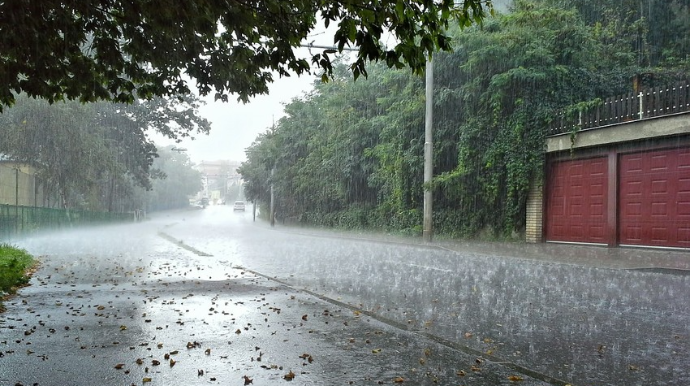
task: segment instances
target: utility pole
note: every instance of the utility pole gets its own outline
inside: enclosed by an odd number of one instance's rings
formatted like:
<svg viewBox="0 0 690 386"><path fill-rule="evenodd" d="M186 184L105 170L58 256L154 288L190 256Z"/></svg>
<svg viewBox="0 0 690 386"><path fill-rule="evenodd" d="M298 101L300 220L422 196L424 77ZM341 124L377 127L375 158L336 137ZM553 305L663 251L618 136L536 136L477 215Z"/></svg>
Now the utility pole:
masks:
<svg viewBox="0 0 690 386"><path fill-rule="evenodd" d="M433 235L432 207L433 197L433 191L429 186L433 177L433 64L432 59L428 59L426 63L426 68L425 89L426 93L425 97L426 101L425 116L425 132L424 155L424 182L425 186L424 193L423 224L423 240L431 243Z"/></svg>
<svg viewBox="0 0 690 386"><path fill-rule="evenodd" d="M270 223L272 228L275 224L275 220L274 199L274 186L273 179L275 170L275 166L274 166L271 171L271 175L270 196Z"/></svg>
<svg viewBox="0 0 690 386"><path fill-rule="evenodd" d="M15 166L15 233L19 235L19 174L20 170L18 165L16 168Z"/></svg>

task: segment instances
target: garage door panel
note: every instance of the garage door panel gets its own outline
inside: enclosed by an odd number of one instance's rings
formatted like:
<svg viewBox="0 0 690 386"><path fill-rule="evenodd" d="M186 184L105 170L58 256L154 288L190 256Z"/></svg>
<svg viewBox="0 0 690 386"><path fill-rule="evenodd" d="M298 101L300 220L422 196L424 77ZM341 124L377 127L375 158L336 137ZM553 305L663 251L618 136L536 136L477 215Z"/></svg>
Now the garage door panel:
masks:
<svg viewBox="0 0 690 386"><path fill-rule="evenodd" d="M588 159L563 161L552 163L548 176L546 211L547 220L546 233L547 240L552 241L583 242L588 243L605 243L605 225L607 186L606 180L608 163L606 156Z"/></svg>
<svg viewBox="0 0 690 386"><path fill-rule="evenodd" d="M654 226L656 227L652 227L652 241L656 242L657 243L665 243L669 241L669 231L668 227Z"/></svg>
<svg viewBox="0 0 690 386"><path fill-rule="evenodd" d="M651 188L652 193L664 193L664 194L668 193L668 181L664 179L656 179L651 182L652 183Z"/></svg>
<svg viewBox="0 0 690 386"><path fill-rule="evenodd" d="M629 172L631 173L636 171L640 171L641 172L643 168L642 161L642 157L638 156L631 156L629 157L628 158L628 163L627 167Z"/></svg>
<svg viewBox="0 0 690 386"><path fill-rule="evenodd" d="M604 205L602 204L597 203L591 205L591 212L593 217L603 217L605 214L604 209Z"/></svg>
<svg viewBox="0 0 690 386"><path fill-rule="evenodd" d="M622 182L621 185L621 189L625 189L631 196L633 194L637 194L641 195L642 193L642 181L640 180L633 180L634 175L630 180Z"/></svg>
<svg viewBox="0 0 690 386"><path fill-rule="evenodd" d="M596 184L591 185L591 194L592 196L596 196L603 197L605 190L606 189L604 185L595 183Z"/></svg>
<svg viewBox="0 0 690 386"><path fill-rule="evenodd" d="M678 191L679 193L684 192L690 192L690 178L679 178L678 181Z"/></svg>
<svg viewBox="0 0 690 386"><path fill-rule="evenodd" d="M627 235L627 239L632 243L638 243L642 241L642 237L641 236L642 234L641 227L632 225L628 225L626 226L625 227L625 231Z"/></svg>
<svg viewBox="0 0 690 386"><path fill-rule="evenodd" d="M656 200L655 201L653 196L652 201L650 207L650 214L653 216L665 216L669 214L667 209L669 203L666 201ZM665 196L663 197L659 197L662 198L668 198Z"/></svg>
<svg viewBox="0 0 690 386"><path fill-rule="evenodd" d="M690 247L690 227L682 227L676 230L676 237L679 241L679 245L686 247Z"/></svg>
<svg viewBox="0 0 690 386"><path fill-rule="evenodd" d="M690 169L690 149L683 149L678 152L677 157L677 168L680 169Z"/></svg>
<svg viewBox="0 0 690 386"><path fill-rule="evenodd" d="M664 154L658 154L650 156L650 163L649 161L651 171L658 171L656 172L668 170L669 164L668 155Z"/></svg>
<svg viewBox="0 0 690 386"><path fill-rule="evenodd" d="M690 149L672 149L623 155L620 158L619 197L619 242L623 244L679 247L687 247L690 243L690 208Z"/></svg>

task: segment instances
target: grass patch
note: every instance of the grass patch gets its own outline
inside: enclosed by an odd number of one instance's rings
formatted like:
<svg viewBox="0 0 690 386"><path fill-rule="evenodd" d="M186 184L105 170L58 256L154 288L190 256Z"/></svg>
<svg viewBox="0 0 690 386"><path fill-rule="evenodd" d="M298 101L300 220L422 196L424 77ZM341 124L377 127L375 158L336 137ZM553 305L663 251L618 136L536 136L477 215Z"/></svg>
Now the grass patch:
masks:
<svg viewBox="0 0 690 386"><path fill-rule="evenodd" d="M16 289L28 283L29 279L27 272L35 263L33 257L24 250L13 247L7 244L0 244L0 311L2 307L1 299L7 294L12 294L16 292Z"/></svg>

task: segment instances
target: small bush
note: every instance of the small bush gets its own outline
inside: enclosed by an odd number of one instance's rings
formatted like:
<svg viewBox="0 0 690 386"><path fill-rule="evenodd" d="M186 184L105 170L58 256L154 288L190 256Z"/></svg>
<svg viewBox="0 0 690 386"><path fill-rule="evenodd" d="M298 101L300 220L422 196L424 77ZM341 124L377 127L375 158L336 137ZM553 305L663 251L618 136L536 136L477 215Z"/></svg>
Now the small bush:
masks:
<svg viewBox="0 0 690 386"><path fill-rule="evenodd" d="M24 250L16 248L6 244L0 244L0 295L3 293L14 293L17 287L27 284L29 279L26 273L29 268L34 264L34 259Z"/></svg>

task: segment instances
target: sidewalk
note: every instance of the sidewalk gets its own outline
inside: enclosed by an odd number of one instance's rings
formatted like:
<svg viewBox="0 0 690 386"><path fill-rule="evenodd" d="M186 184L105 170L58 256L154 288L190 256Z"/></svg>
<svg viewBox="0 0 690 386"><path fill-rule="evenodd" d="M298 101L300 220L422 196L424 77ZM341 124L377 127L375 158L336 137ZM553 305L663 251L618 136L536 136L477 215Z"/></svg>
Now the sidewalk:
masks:
<svg viewBox="0 0 690 386"><path fill-rule="evenodd" d="M413 245L434 248L440 248L460 253L469 253L539 261L611 269L625 269L644 270L685 275L690 275L690 250L680 250L656 248L646 248L620 247L612 248L591 245L560 243L549 243L529 244L522 242L496 242L438 239L428 243L424 242L421 237L408 237L379 233L366 233L335 230L305 228L285 226L279 226L278 230L294 233L325 237L347 238L366 241Z"/></svg>
<svg viewBox="0 0 690 386"><path fill-rule="evenodd" d="M497 242L449 242L439 241L437 245L457 252L466 251L477 253L558 263L613 269L629 269L652 270L662 272L681 271L674 273L690 274L690 251L686 251L662 249L622 247L611 248L599 246L557 243L542 243L536 244Z"/></svg>

